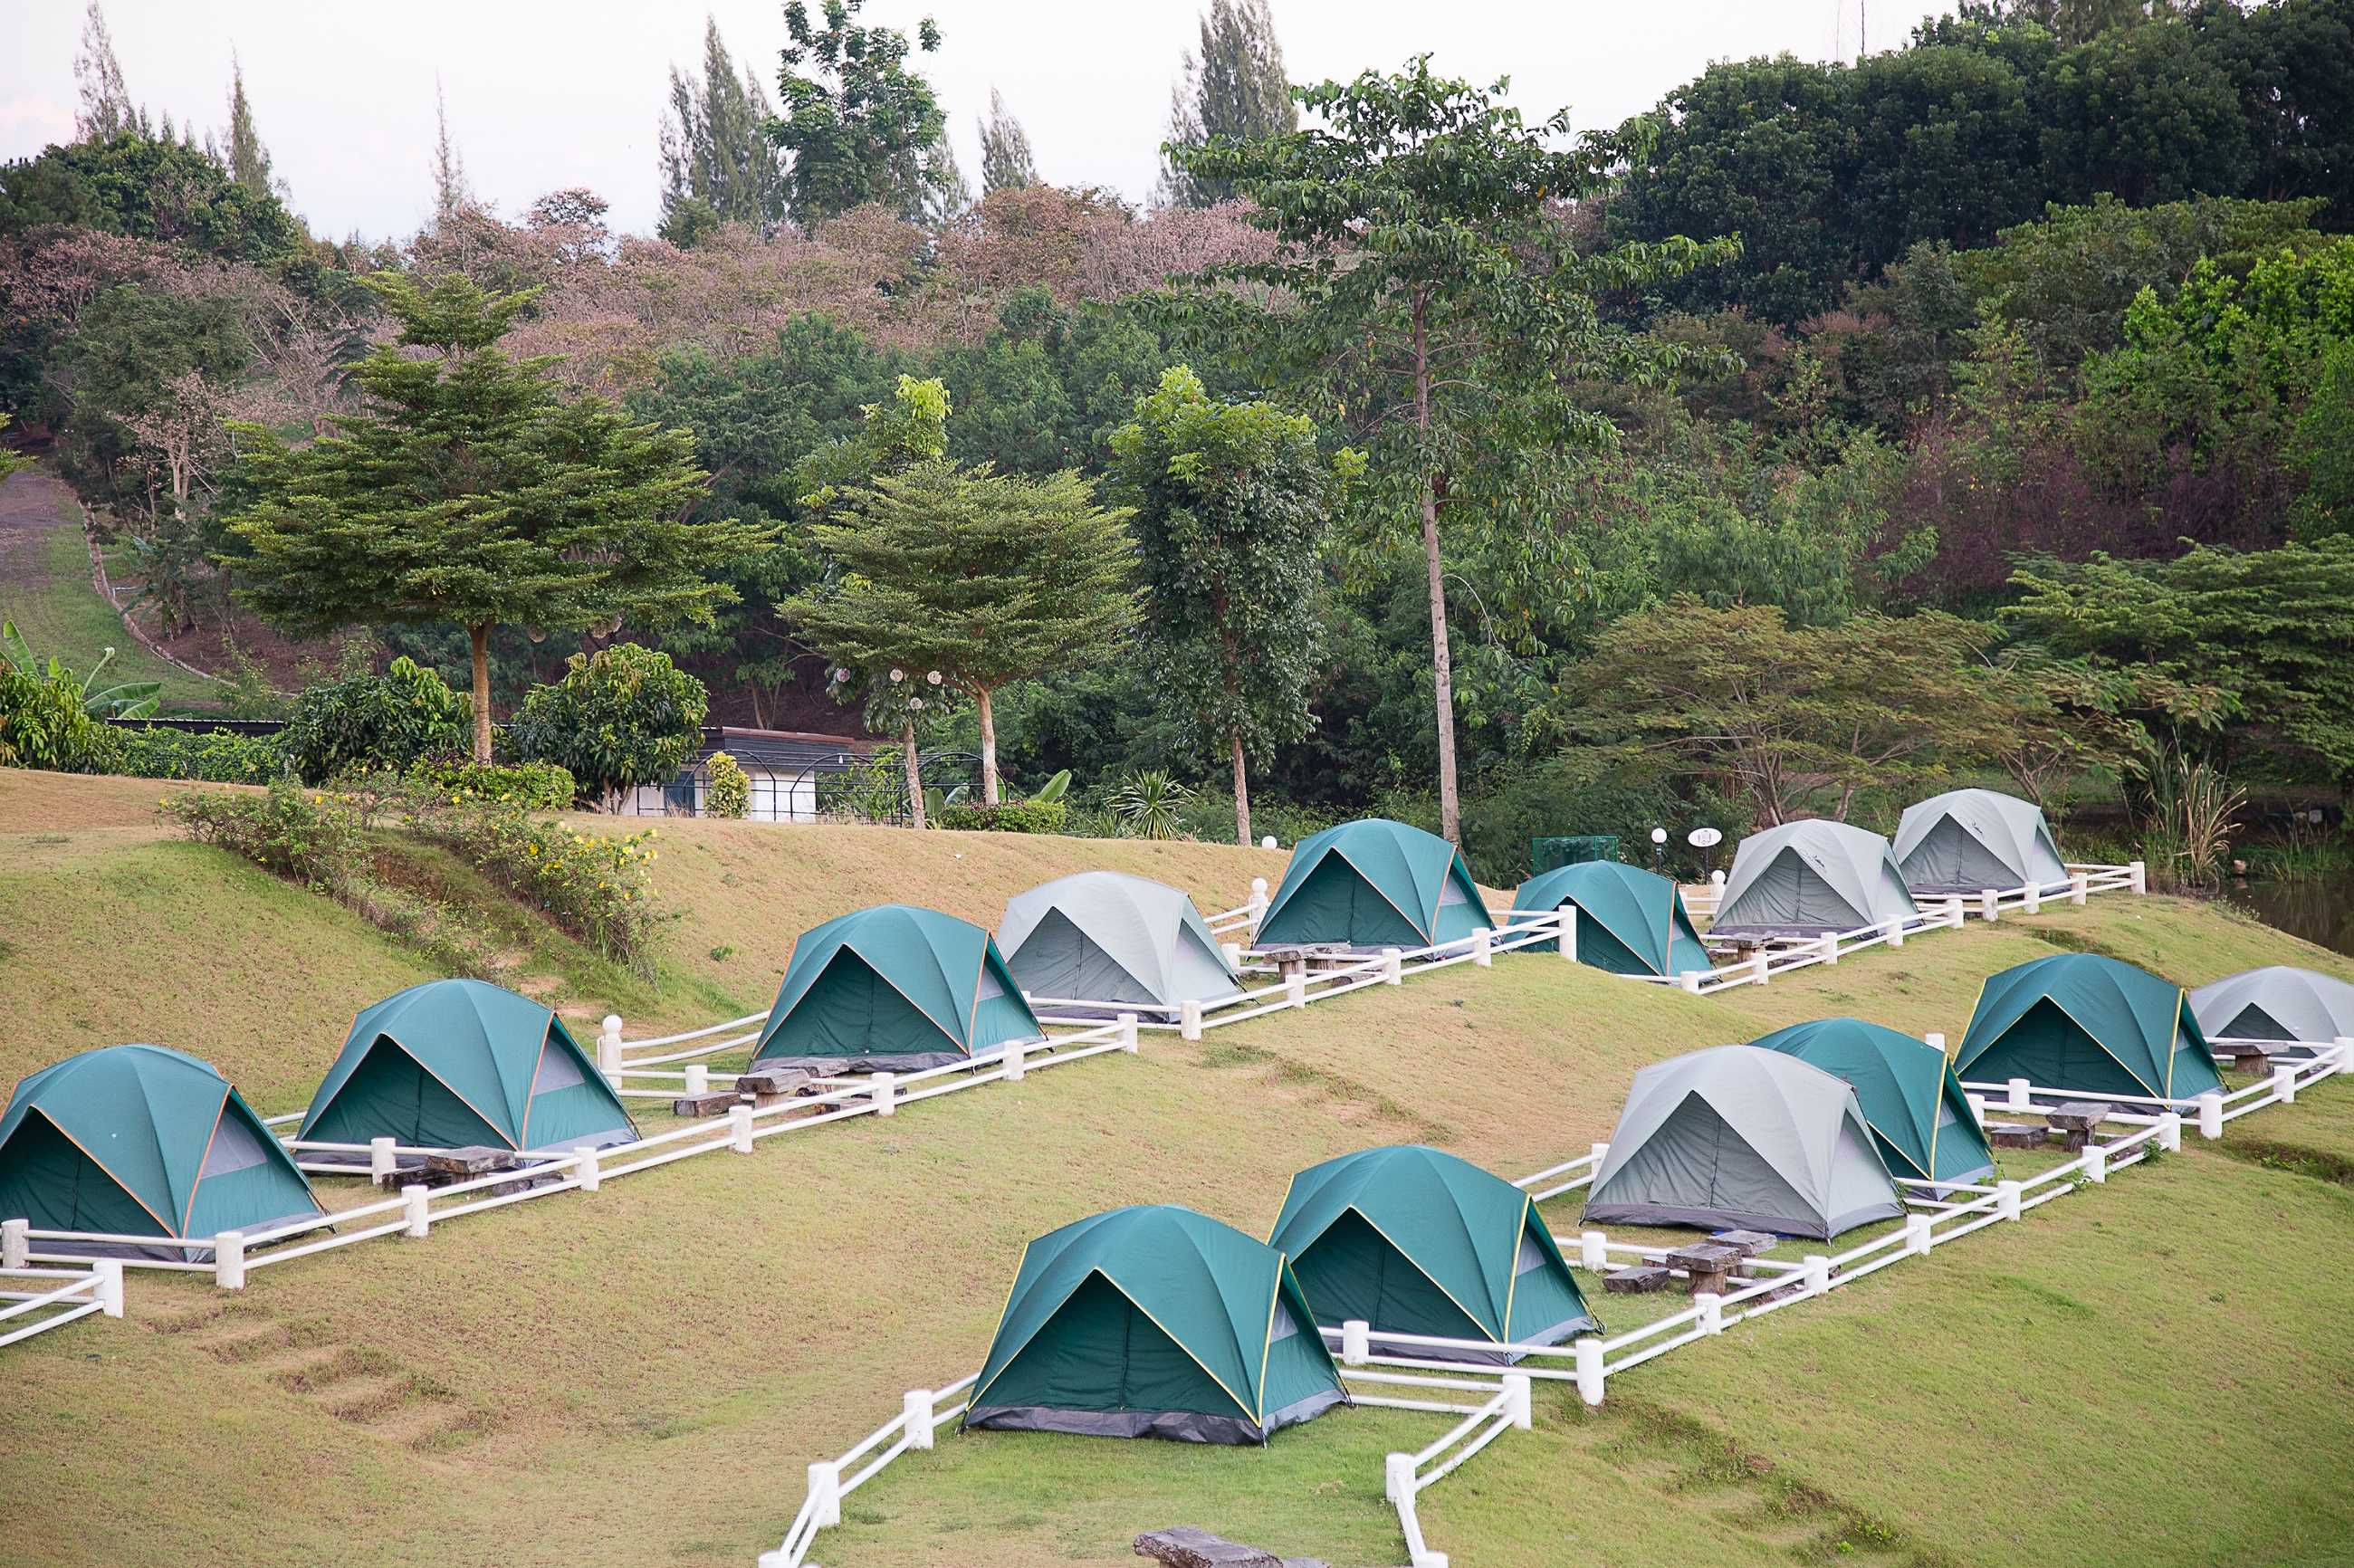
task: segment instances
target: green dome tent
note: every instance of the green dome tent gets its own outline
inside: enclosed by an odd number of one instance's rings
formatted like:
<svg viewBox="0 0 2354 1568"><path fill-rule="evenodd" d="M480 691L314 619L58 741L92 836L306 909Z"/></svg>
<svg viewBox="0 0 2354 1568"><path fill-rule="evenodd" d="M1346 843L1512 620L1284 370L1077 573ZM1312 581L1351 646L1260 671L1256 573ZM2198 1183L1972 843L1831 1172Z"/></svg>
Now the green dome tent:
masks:
<svg viewBox="0 0 2354 1568"><path fill-rule="evenodd" d="M191 1055L151 1044L123 1044L90 1050L43 1068L20 1082L0 1118L0 1217L28 1219L36 1228L205 1239L226 1230L256 1231L322 1213L308 1182L283 1147L215 1067ZM210 1249L44 1242L40 1249L204 1262Z"/></svg>
<svg viewBox="0 0 2354 1568"><path fill-rule="evenodd" d="M1712 937L1819 937L1915 916L1918 911L1887 840L1849 823L1802 818L1753 834L1740 841L1712 924Z"/></svg>
<svg viewBox="0 0 2354 1568"><path fill-rule="evenodd" d="M753 1053L755 1062L822 1063L837 1071L912 1071L969 1061L1011 1041L1040 1039L1043 1032L990 935L980 927L934 910L886 904L839 916L801 935Z"/></svg>
<svg viewBox="0 0 2354 1568"><path fill-rule="evenodd" d="M1268 1244L1286 1255L1320 1323L1365 1320L1378 1342L1384 1332L1485 1340L1496 1344L1551 1344L1600 1330L1544 1221L1525 1192L1457 1156L1418 1145L1364 1150L1318 1164L1294 1176ZM1513 1358L1398 1345L1397 1354L1497 1361Z"/></svg>
<svg viewBox="0 0 2354 1568"><path fill-rule="evenodd" d="M1988 888L2006 890L2031 885L2046 890L2066 883L2069 877L2042 810L2026 800L1981 788L1947 791L1904 809L1892 847L1908 888L1916 894L1974 894Z"/></svg>
<svg viewBox="0 0 2354 1568"><path fill-rule="evenodd" d="M1570 904L1578 910L1575 955L1579 962L1617 973L1666 977L1712 969L1712 962L1683 905L1679 888L1671 879L1649 871L1615 862L1594 861L1563 865L1523 883L1514 895L1514 910L1554 910Z"/></svg>
<svg viewBox="0 0 2354 1568"><path fill-rule="evenodd" d="M1851 1087L1841 1078L1786 1054L1744 1045L1723 1045L1652 1064L1638 1071L1602 1161L1596 1169L1585 1213L1588 1222L1760 1229L1787 1235L1829 1238L1856 1225L1899 1215L1904 1208Z"/></svg>
<svg viewBox="0 0 2354 1568"><path fill-rule="evenodd" d="M2191 991L2188 1000L2207 1040L2243 1040L2328 1045L2340 1036L2354 1036L2354 984L2309 969L2283 966L2267 966L2238 973Z"/></svg>
<svg viewBox="0 0 2354 1568"><path fill-rule="evenodd" d="M1347 1399L1307 1302L1283 1255L1239 1231L1182 1207L1162 1205L1118 1208L1077 1222L1029 1243L965 1415L965 1425L1231 1444L1255 1443Z"/></svg>
<svg viewBox="0 0 2354 1568"><path fill-rule="evenodd" d="M1299 842L1254 938L1259 945L1306 943L1413 948L1444 946L1469 939L1475 929L1490 923L1482 895L1458 852L1443 838L1384 818L1336 825Z"/></svg>
<svg viewBox="0 0 2354 1568"><path fill-rule="evenodd" d="M1987 1083L2024 1077L2034 1087L2075 1093L2186 1100L2222 1086L2216 1064L2181 987L2106 956L2071 951L2029 961L1996 974L1985 982L1954 1064L1960 1078Z"/></svg>
<svg viewBox="0 0 2354 1568"><path fill-rule="evenodd" d="M632 1141L639 1136L617 1096L549 1007L479 980L446 979L413 986L359 1012L340 1054L314 1095L299 1136L303 1139L357 1144L387 1135L402 1145L433 1148L483 1146L561 1151L583 1144L602 1146Z"/></svg>
<svg viewBox="0 0 2354 1568"><path fill-rule="evenodd" d="M1972 1182L1995 1171L1995 1160L1944 1051L1895 1030L1848 1017L1805 1022L1750 1041L1755 1047L1787 1054L1844 1079L1855 1091L1861 1110L1892 1173L1946 1182Z"/></svg>
<svg viewBox="0 0 2354 1568"><path fill-rule="evenodd" d="M1010 898L997 930L1000 948L1021 989L1031 996L1108 1003L1127 1003L1173 1015L1184 1001L1228 998L1242 989L1217 940L1184 892L1144 876L1094 870L1055 879Z"/></svg>

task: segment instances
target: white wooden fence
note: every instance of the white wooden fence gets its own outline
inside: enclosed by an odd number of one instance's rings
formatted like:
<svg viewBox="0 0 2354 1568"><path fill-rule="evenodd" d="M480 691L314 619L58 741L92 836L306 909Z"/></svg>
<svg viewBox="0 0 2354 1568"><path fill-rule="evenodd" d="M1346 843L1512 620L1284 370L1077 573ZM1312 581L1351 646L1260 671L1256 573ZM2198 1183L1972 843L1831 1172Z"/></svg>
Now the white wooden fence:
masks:
<svg viewBox="0 0 2354 1568"><path fill-rule="evenodd" d="M32 1268L21 1263L0 1268L0 1282L20 1282L21 1287L0 1288L0 1348L98 1312L119 1319L124 1313L124 1277L122 1264L114 1259L86 1260L83 1270Z"/></svg>

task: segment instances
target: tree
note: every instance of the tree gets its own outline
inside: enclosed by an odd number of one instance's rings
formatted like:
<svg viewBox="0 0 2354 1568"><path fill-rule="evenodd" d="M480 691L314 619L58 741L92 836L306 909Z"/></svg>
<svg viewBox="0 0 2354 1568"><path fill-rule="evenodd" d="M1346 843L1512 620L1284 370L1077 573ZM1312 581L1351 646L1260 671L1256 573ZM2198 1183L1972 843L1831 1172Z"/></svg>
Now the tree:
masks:
<svg viewBox="0 0 2354 1568"><path fill-rule="evenodd" d="M2297 537L2308 543L2326 536L2354 535L2354 338L2345 338L2327 351L2319 367L2316 386L2291 439L2287 456L2303 476L2304 487L2291 517Z"/></svg>
<svg viewBox="0 0 2354 1568"><path fill-rule="evenodd" d="M509 747L519 760L554 763L566 768L599 810L616 810L622 792L642 784L666 781L679 771L699 747L708 695L701 681L676 668L668 654L627 642L570 656L561 681L535 688L525 697L510 726Z"/></svg>
<svg viewBox="0 0 2354 1568"><path fill-rule="evenodd" d="M45 225L70 224L164 244L181 244L226 260L270 263L289 259L300 249L302 233L275 194L254 195L232 179L224 164L201 151L132 132L111 139L46 149L38 158L0 165L0 234L18 234Z"/></svg>
<svg viewBox="0 0 2354 1568"><path fill-rule="evenodd" d="M1255 141L1290 134L1298 129L1298 115L1267 0L1214 0L1200 17L1198 51L1186 51L1171 99L1167 142L1197 148L1215 140ZM1159 194L1162 205L1208 207L1234 198L1239 193L1234 180L1199 174L1164 150Z"/></svg>
<svg viewBox="0 0 2354 1568"><path fill-rule="evenodd" d="M397 272L368 278L400 328L395 343L379 344L354 371L366 407L308 449L291 450L260 426L234 425L255 503L229 524L251 553L239 563L248 604L275 624L303 632L373 624L462 625L472 641L475 759L491 760L489 638L497 626L517 623L546 631L612 630L623 621L706 623L734 592L705 575L770 545L768 532L727 519L695 521L690 514L705 481L686 432L638 423L593 396L559 403L546 360L514 361L494 345L530 296L492 296L455 274L419 283Z"/></svg>
<svg viewBox="0 0 2354 1568"><path fill-rule="evenodd" d="M242 77L241 65L233 53L227 164L231 179L256 198L270 196L272 190L270 155L255 127Z"/></svg>
<svg viewBox="0 0 2354 1568"><path fill-rule="evenodd" d="M1106 656L1134 619L1133 546L1126 529L1128 510L1101 507L1090 482L1069 470L1039 481L932 459L844 493L810 533L837 568L828 582L781 605L780 611L805 639L844 666L864 671L939 672L945 685L973 697L980 725L984 805L1000 803L992 694L1010 682L1081 666Z"/></svg>
<svg viewBox="0 0 2354 1568"><path fill-rule="evenodd" d="M780 55L779 112L766 122L766 134L786 156L787 209L805 231L864 203L880 202L911 222L941 216L963 186L946 141L946 117L928 79L907 67L911 41L897 30L854 22L865 0L827 0L819 26L813 24L806 0L788 0L784 11L790 43ZM918 26L916 46L928 54L939 48L940 32L928 16Z"/></svg>
<svg viewBox="0 0 2354 1568"><path fill-rule="evenodd" d="M1564 684L1578 694L1564 726L1572 735L1625 756L1664 761L1677 771L1721 783L1751 801L1761 826L1789 821L1828 790L1833 815L1843 821L1858 789L1935 781L1953 767L1989 761L2016 746L2024 687L1981 657L1997 634L1994 628L1931 611L1899 620L1868 613L1828 628L1793 628L1774 606L1709 609L1681 597L1657 609L1624 618L1600 634L1592 655L1571 671Z"/></svg>
<svg viewBox="0 0 2354 1568"><path fill-rule="evenodd" d="M130 98L110 31L98 0L89 1L74 67L80 103L76 118L76 141L106 142L126 134L148 134L145 113ZM171 141L168 128L163 140Z"/></svg>
<svg viewBox="0 0 2354 1568"><path fill-rule="evenodd" d="M1265 402L1227 404L1212 401L1190 368L1165 371L1158 391L1137 399L1134 419L1112 437L1119 497L1134 507L1140 556L1147 586L1145 617L1153 683L1163 700L1189 710L1209 751L1230 764L1238 844L1252 843L1246 754L1297 740L1313 726L1307 694L1320 672L1315 591L1320 578L1319 553L1335 469L1319 454L1312 422Z"/></svg>
<svg viewBox="0 0 2354 1568"><path fill-rule="evenodd" d="M1549 144L1569 132L1566 110L1531 128L1490 89L1433 76L1424 56L1403 72L1321 84L1299 95L1326 128L1257 140L1164 148L1190 174L1236 182L1285 249L1272 261L1210 270L1182 302L1183 319L1205 342L1238 346L1267 382L1319 400L1369 460L1358 511L1380 533L1418 527L1426 589L1443 832L1459 836L1455 724L1441 525L1512 544L1528 559L1558 546L1567 451L1606 445L1617 435L1610 419L1578 404L1572 387L1578 379L1649 378L1687 357L1669 344L1639 343L1601 319L1598 292L1631 291L1733 250L1687 240L1595 250L1579 247L1559 205L1597 188L1624 149L1591 136L1566 153ZM1266 312L1252 295L1215 286L1239 281L1278 292L1286 308Z"/></svg>
<svg viewBox="0 0 2354 1568"><path fill-rule="evenodd" d="M1029 139L1019 121L1008 111L999 91L991 87L990 116L980 122L983 196L1002 190L1026 188L1040 184Z"/></svg>
<svg viewBox="0 0 2354 1568"><path fill-rule="evenodd" d="M442 88L437 76L436 90L437 134L431 166L435 195L435 214L438 220L450 220L472 204L472 198L468 185L461 157L451 132Z"/></svg>
<svg viewBox="0 0 2354 1568"><path fill-rule="evenodd" d="M2168 22L2100 34L2060 58L2050 76L2042 107L2045 188L2059 200L2083 202L2106 191L2133 206L2242 193L2255 171L2255 150L2234 83L2187 24Z"/></svg>
<svg viewBox="0 0 2354 1568"><path fill-rule="evenodd" d="M765 234L773 233L788 216L785 170L763 130L774 112L758 75L748 66L739 72L713 18L707 17L704 67L700 76L671 67L669 101L661 130L663 234L675 243L691 243L697 224L740 223Z"/></svg>

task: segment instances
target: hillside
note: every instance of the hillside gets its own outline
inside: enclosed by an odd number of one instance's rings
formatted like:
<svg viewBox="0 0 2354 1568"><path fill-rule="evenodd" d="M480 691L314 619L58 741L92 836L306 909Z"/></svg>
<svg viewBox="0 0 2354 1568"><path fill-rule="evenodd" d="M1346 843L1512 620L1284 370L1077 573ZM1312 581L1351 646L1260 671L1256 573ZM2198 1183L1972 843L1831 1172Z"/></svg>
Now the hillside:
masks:
<svg viewBox="0 0 2354 1568"><path fill-rule="evenodd" d="M1368 1142L1422 1139L1516 1175L1606 1137L1629 1074L1644 1061L1837 1011L1956 1034L1986 972L2059 947L2098 947L2195 983L2260 960L2350 966L2206 904L2116 896L1696 1000L1530 954L1272 1018L925 1106L632 1177L593 1199L562 1198L264 1271L236 1298L177 1277L135 1277L129 1322L80 1325L11 1350L0 1444L26 1458L11 1526L54 1563L133 1562L164 1540L202 1541L214 1560L748 1564L799 1505L804 1467L893 1414L900 1388L947 1382L978 1362L1023 1240L1093 1209L1132 1201L1177 1201L1263 1233L1293 1170ZM2354 1192L2303 1171L2354 1158L2354 1094L2340 1083L2235 1126L2306 1160L2280 1170L2203 1147L1615 1382L1601 1412L1541 1396L1536 1433L1509 1436L1425 1499L1432 1541L1463 1564L1756 1563L1851 1554L1881 1562L2041 1563L2063 1550L2091 1562L2335 1561L2354 1539L2354 1510L2338 1483L2354 1342L2325 1267L2354 1216ZM0 774L0 1078L86 1045L143 1036L201 1050L272 1111L298 1105L358 1007L424 973L414 959L351 916L154 827L152 784ZM1400 1556L1379 1455L1437 1435L1424 1417L1357 1410L1283 1435L1264 1452L1000 1435L949 1438L858 1493L818 1558L839 1565L1120 1563L1135 1530L1184 1520L1357 1568ZM1280 858L1209 846L663 823L662 891L686 914L669 938L673 983L624 1002L632 1026L706 1022L681 998L715 989L748 1009L768 1000L795 930L880 896L929 903L987 922L1011 891L1086 864L1146 871L1224 908Z"/></svg>

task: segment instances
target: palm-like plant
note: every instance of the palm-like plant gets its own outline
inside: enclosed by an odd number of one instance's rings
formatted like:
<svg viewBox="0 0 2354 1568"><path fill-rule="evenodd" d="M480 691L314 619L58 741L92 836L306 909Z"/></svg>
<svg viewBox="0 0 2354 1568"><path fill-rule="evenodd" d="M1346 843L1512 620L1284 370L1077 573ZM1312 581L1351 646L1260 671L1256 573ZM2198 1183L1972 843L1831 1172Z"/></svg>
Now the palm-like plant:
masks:
<svg viewBox="0 0 2354 1568"><path fill-rule="evenodd" d="M0 621L0 659L28 677L48 679L73 693L87 715L93 719L143 718L154 714L159 703L161 682L125 682L101 687L100 681L117 653L111 645L87 674L78 676L54 655L44 662L36 656L12 620Z"/></svg>
<svg viewBox="0 0 2354 1568"><path fill-rule="evenodd" d="M1124 777L1110 797L1109 807L1124 835L1151 840L1170 840L1180 836L1182 806L1193 795L1190 789L1161 769L1135 770Z"/></svg>

